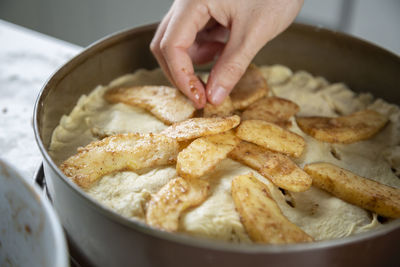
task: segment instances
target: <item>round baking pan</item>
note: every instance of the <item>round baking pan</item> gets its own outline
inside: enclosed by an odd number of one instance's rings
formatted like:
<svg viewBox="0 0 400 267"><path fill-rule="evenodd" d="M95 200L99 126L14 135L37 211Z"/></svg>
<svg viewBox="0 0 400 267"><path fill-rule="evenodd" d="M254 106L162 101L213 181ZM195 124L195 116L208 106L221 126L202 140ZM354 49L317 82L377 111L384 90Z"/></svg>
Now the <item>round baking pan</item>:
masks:
<svg viewBox="0 0 400 267"><path fill-rule="evenodd" d="M393 221L380 228L364 233L340 239L303 244L283 245L241 245L197 238L185 235L165 232L153 229L142 223L125 218L100 205L73 183L61 172L48 154L48 148L53 130L58 124L62 115L70 113L81 94L87 94L98 84L107 84L112 80L124 74L132 72L139 68L151 69L157 67L156 62L149 50L149 44L157 25L150 25L120 32L99 41L89 47L58 70L44 86L37 100L34 113L34 127L36 139L44 158L44 170L49 193L73 247L82 256L82 260L94 266L222 266L333 266L398 266L400 259L398 248L400 244L400 220ZM400 105L400 93L398 86L398 77L400 69L400 60L398 56L364 41L340 33L301 24L293 24L287 30L265 46L254 59L255 64L283 64L294 70L306 70L315 75L323 76L331 82L344 82L356 92L368 92Z"/></svg>

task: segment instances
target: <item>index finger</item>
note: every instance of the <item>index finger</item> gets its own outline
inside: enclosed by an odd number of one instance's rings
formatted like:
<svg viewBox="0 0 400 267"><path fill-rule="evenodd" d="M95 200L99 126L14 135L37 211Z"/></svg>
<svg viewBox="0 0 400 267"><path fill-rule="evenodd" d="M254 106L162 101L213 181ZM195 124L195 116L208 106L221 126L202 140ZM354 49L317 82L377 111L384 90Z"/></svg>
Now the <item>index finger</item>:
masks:
<svg viewBox="0 0 400 267"><path fill-rule="evenodd" d="M197 108L203 108L206 102L205 88L197 77L194 72L193 63L188 53L189 47L194 43L197 34L206 24L210 18L207 7L202 3L188 1L190 2L183 2L182 5L177 6L175 11L171 18L160 45L162 53L167 64L172 77L177 87L187 96L192 100Z"/></svg>

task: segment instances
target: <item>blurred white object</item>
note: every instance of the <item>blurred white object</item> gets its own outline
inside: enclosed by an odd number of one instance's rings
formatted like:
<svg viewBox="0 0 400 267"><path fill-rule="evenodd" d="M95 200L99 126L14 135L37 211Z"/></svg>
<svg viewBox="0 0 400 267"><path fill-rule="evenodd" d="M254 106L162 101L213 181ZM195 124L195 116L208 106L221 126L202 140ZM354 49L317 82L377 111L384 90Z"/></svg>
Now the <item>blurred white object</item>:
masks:
<svg viewBox="0 0 400 267"><path fill-rule="evenodd" d="M19 266L64 267L69 266L68 254L65 237L63 231L56 215L49 201L45 198L37 187L21 176L8 164L0 160L0 260L0 266Z"/></svg>

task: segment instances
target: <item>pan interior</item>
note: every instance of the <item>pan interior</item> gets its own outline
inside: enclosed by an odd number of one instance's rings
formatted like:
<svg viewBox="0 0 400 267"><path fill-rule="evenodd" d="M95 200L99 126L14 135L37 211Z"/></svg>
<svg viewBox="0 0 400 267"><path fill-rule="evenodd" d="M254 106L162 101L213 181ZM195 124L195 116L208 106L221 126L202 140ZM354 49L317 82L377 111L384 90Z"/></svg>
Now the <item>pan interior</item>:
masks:
<svg viewBox="0 0 400 267"><path fill-rule="evenodd" d="M48 154L48 148L53 130L57 126L62 115L70 112L80 96L89 92L98 84L107 84L115 78L140 68L152 69L157 66L156 62L149 51L148 46L154 33L155 25L144 27L121 32L97 42L65 65L50 79L43 89L38 99L35 110L35 131L38 142L45 159L64 181L76 189L79 196L97 208L105 214L133 228L165 238L195 244L202 244L211 245L208 241L194 239L152 230L146 226L131 222L105 208L99 206L77 187L71 183L58 169ZM397 88L396 74L400 68L400 61L398 57L386 51L342 34L299 24L294 24L283 34L271 42L259 52L254 61L257 64L284 64L295 70L305 69L316 75L326 77L330 82L345 81L355 92L370 92L393 103L400 104L400 97ZM305 246L312 247L338 244L370 237L377 234L382 234L386 231L380 230L342 240L329 241L308 245L299 245L287 246L294 248ZM398 220L388 225L387 229L397 228L400 224ZM234 249L228 244L218 244L217 248ZM271 246L260 248L250 245L250 249L267 249ZM240 250L247 250L244 245Z"/></svg>

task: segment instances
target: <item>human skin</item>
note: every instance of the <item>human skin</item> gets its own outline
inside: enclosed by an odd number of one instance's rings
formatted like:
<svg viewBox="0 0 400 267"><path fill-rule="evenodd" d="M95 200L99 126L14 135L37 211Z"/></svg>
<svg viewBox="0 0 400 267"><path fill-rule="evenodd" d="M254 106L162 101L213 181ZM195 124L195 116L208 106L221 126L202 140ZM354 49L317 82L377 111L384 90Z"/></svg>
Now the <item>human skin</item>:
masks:
<svg viewBox="0 0 400 267"><path fill-rule="evenodd" d="M161 22L153 38L150 47L157 60L170 82L184 93L188 98L192 100L196 108L203 108L207 101L215 105L222 103L243 74L257 52L268 42L288 27L295 18L302 6L304 0L175 0L170 9ZM217 59L211 70L207 84L203 84L195 74L193 64L203 64Z"/></svg>

